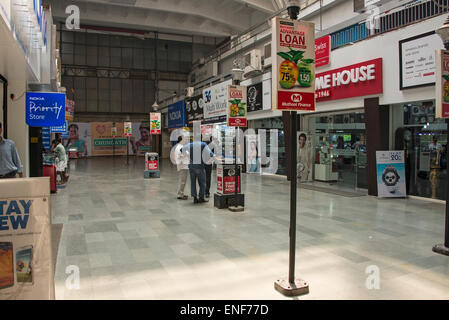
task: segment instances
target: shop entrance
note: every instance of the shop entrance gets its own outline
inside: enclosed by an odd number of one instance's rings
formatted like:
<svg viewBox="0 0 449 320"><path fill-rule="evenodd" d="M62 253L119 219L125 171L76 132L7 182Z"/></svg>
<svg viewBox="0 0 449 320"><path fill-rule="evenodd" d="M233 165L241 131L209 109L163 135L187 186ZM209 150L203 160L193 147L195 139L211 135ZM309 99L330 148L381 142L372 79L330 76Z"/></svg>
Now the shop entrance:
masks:
<svg viewBox="0 0 449 320"><path fill-rule="evenodd" d="M368 185L367 176L367 155L364 112L362 109L350 112L330 113L309 116L305 118L308 125L308 129L311 140L313 163L312 174L308 181L301 182L313 182L323 183L337 188L350 189L367 189Z"/></svg>

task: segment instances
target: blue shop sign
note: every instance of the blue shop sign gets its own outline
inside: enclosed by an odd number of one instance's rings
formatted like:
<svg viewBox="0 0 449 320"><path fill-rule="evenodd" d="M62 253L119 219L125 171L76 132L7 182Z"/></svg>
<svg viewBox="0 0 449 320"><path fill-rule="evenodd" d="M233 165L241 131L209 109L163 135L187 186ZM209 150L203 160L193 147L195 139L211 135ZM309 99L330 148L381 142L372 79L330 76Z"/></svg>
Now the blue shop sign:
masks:
<svg viewBox="0 0 449 320"><path fill-rule="evenodd" d="M59 126L51 127L51 132L54 133L66 133L67 131L67 122L66 120L62 126Z"/></svg>
<svg viewBox="0 0 449 320"><path fill-rule="evenodd" d="M168 128L178 128L185 127L186 125L185 103L183 99L182 101L177 102L169 106L168 111Z"/></svg>
<svg viewBox="0 0 449 320"><path fill-rule="evenodd" d="M51 142L51 131L49 127L43 127L42 130L42 143L45 150L50 150Z"/></svg>
<svg viewBox="0 0 449 320"><path fill-rule="evenodd" d="M26 92L26 122L29 126L36 127L45 127L62 126L65 122L65 107L66 95L63 93L55 93L33 92Z"/></svg>

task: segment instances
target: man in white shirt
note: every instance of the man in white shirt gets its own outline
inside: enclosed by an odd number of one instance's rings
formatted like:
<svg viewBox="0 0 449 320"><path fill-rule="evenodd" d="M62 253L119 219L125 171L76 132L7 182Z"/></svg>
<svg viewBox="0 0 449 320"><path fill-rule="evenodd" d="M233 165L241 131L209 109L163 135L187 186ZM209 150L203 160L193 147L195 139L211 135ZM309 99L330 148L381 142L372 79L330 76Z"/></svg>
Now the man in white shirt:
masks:
<svg viewBox="0 0 449 320"><path fill-rule="evenodd" d="M187 137L183 136L178 137L178 143L175 149L175 159L177 167L178 175L178 184L177 199L183 200L187 200L188 196L184 194L185 187L189 170L190 157L188 151L184 151L184 154L181 150L184 145L188 143Z"/></svg>

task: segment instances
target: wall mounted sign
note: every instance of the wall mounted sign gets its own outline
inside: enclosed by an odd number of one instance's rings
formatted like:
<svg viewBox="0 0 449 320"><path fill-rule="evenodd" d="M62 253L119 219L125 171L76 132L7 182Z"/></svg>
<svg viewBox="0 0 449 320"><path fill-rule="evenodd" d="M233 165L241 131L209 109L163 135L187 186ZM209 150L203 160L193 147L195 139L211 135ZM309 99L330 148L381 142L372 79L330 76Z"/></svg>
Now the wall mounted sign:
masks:
<svg viewBox="0 0 449 320"><path fill-rule="evenodd" d="M204 107L205 103L203 97L203 95L199 95L194 97L185 100L186 112L187 124L193 124L193 121L200 121L204 119Z"/></svg>
<svg viewBox="0 0 449 320"><path fill-rule="evenodd" d="M332 36L329 35L322 37L315 40L315 50L316 62L315 67L317 68L323 66L329 65L330 61L331 43L331 37Z"/></svg>
<svg viewBox="0 0 449 320"><path fill-rule="evenodd" d="M272 86L273 84L273 108L286 111L297 111L302 110L311 111L315 111L315 40L314 36L315 32L315 24L310 22L296 21L275 17L272 21L272 56L274 60L273 65Z"/></svg>
<svg viewBox="0 0 449 320"><path fill-rule="evenodd" d="M42 143L45 150L49 151L51 146L51 132L50 127L43 127L42 130Z"/></svg>
<svg viewBox="0 0 449 320"><path fill-rule="evenodd" d="M263 110L263 85L262 83L258 83L256 84L247 86L247 111L250 112L256 111Z"/></svg>
<svg viewBox="0 0 449 320"><path fill-rule="evenodd" d="M440 49L444 49L443 43L440 37L434 31L399 41L400 67L400 90L423 86L432 85L435 83L435 50Z"/></svg>
<svg viewBox="0 0 449 320"><path fill-rule="evenodd" d="M436 113L436 117L441 118L449 118L449 50L437 50L436 55Z"/></svg>
<svg viewBox="0 0 449 320"><path fill-rule="evenodd" d="M185 102L184 100L176 102L168 107L168 128L181 128L185 126L186 125Z"/></svg>
<svg viewBox="0 0 449 320"><path fill-rule="evenodd" d="M66 120L62 126L51 127L51 132L54 133L65 133L67 132L68 124L67 126L67 122Z"/></svg>
<svg viewBox="0 0 449 320"><path fill-rule="evenodd" d="M65 117L66 95L62 93L31 92L30 92L26 92L26 122L29 126L36 127L41 127L62 126L65 121Z"/></svg>
<svg viewBox="0 0 449 320"><path fill-rule="evenodd" d="M365 96L383 93L382 78L382 58L377 59L371 60L356 64L320 73L316 75L316 98L318 102L323 101L334 100L361 96Z"/></svg>
<svg viewBox="0 0 449 320"><path fill-rule="evenodd" d="M227 100L228 98L227 107L227 125L231 127L247 127L247 88L244 86L239 86L229 85L227 91Z"/></svg>
<svg viewBox="0 0 449 320"><path fill-rule="evenodd" d="M227 114L227 86L232 84L232 80L228 80L221 83L208 88L203 90L204 110L204 123L213 123L226 122Z"/></svg>
<svg viewBox="0 0 449 320"><path fill-rule="evenodd" d="M150 134L153 135L160 135L161 133L161 113L150 113L150 121L151 129Z"/></svg>

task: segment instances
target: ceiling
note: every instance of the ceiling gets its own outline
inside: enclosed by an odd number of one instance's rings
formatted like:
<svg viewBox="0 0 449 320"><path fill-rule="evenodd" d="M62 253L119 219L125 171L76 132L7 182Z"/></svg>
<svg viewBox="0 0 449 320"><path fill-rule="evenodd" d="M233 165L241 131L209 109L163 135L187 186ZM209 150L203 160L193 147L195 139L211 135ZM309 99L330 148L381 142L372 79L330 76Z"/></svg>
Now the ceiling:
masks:
<svg viewBox="0 0 449 320"><path fill-rule="evenodd" d="M80 8L80 14L81 24L152 31L191 35L200 35L220 38L237 34L265 20L270 16L285 6L283 0L43 0L51 6L55 20L65 21L69 14L65 13L67 6L74 4Z"/></svg>

